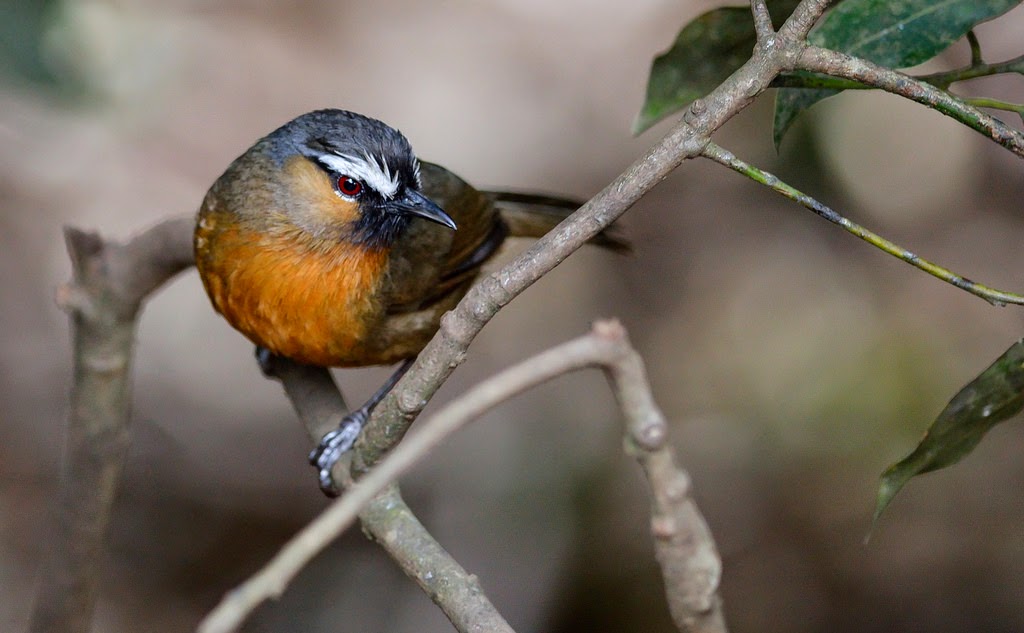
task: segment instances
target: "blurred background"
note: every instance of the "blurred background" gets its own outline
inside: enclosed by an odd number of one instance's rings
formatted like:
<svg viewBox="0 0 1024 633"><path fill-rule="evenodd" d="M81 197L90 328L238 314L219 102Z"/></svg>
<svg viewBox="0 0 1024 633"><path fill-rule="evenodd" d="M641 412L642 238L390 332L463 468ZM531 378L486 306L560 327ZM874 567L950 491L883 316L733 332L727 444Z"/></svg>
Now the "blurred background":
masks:
<svg viewBox="0 0 1024 633"><path fill-rule="evenodd" d="M909 483L865 546L879 473L908 451L953 394L1023 334L1021 308L998 309L888 257L785 200L713 164L685 163L621 221L637 251L628 259L586 248L529 290L489 324L431 408L515 361L582 333L596 317L619 317L640 351L724 560L723 592L728 620L735 632L1024 631L1024 428L1018 420L998 427L962 465ZM256 138L306 110L336 106L375 116L403 130L419 154L480 185L592 196L658 138L666 123L636 139L629 134L653 56L670 45L680 26L718 2L493 0L212 3L195 0L5 1L0 12L0 374L0 631L24 631L52 512L66 423L71 362L67 319L51 298L70 273L60 229L70 224L122 239L166 217L193 213L210 182ZM310 445L277 384L261 378L248 343L215 315L191 270L153 296L138 332L133 445L111 531L95 631L185 631L326 505L305 458ZM621 451L621 422L602 376L591 372L566 377L504 405L450 441L403 483L406 498L435 536L480 582L512 625L520 631L672 631L648 534L647 493L638 469ZM987 284L1020 292L1023 181L1020 160L946 118L886 95L852 94L825 102L800 119L777 155L771 145L771 97L763 97L716 136L718 142L914 251ZM449 631L447 620L358 530L352 530L302 574L280 601L262 607L246 625L246 631ZM978 30L988 62L1019 55L1024 12L1020 9ZM384 379L386 369L338 372L345 393L359 402ZM973 93L1021 102L1021 77L976 81ZM967 45L960 42L928 70L967 63Z"/></svg>

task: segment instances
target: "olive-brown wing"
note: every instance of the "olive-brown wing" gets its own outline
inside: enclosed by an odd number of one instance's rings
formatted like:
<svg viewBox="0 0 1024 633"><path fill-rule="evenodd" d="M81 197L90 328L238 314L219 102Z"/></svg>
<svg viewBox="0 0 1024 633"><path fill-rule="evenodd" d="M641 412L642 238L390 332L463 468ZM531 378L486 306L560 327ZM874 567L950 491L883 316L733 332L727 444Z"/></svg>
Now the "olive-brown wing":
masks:
<svg viewBox="0 0 1024 633"><path fill-rule="evenodd" d="M428 221L415 221L391 251L390 313L395 314L416 310L455 293L464 294L483 262L490 258L501 244L506 234L505 227L491 199L448 170L431 163L421 162L421 176L424 194L444 209L458 225L455 231Z"/></svg>

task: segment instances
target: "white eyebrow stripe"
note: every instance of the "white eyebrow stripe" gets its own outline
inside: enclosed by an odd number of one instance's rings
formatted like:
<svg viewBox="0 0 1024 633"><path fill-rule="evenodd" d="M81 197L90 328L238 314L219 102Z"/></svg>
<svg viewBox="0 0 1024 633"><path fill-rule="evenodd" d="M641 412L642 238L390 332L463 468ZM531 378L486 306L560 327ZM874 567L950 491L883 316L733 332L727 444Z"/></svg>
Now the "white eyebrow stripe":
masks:
<svg viewBox="0 0 1024 633"><path fill-rule="evenodd" d="M357 178L376 191L385 198L390 199L397 193L400 185L397 174L392 174L386 162L370 156L358 157L347 155L324 154L317 157L319 161L338 173Z"/></svg>
<svg viewBox="0 0 1024 633"><path fill-rule="evenodd" d="M416 188L422 188L422 183L420 161L414 158L414 176L416 183Z"/></svg>

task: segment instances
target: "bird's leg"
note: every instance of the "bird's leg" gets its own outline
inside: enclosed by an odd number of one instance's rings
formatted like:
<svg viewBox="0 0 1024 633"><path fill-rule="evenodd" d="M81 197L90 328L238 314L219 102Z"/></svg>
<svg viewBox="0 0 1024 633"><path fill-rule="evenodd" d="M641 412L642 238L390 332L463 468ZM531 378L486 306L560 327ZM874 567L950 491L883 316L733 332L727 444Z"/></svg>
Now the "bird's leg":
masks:
<svg viewBox="0 0 1024 633"><path fill-rule="evenodd" d="M393 388L411 366L415 359L409 359L404 361L388 379L370 398L367 402L358 409L347 414L340 422L338 428L326 434L315 449L309 455L310 464L317 468L320 488L327 496L334 497L340 495L340 490L333 478L331 471L334 465L344 453L351 449L373 410Z"/></svg>
<svg viewBox="0 0 1024 633"><path fill-rule="evenodd" d="M255 357L263 375L268 378L277 378L274 364L275 356L270 350L264 347L257 345L255 348Z"/></svg>

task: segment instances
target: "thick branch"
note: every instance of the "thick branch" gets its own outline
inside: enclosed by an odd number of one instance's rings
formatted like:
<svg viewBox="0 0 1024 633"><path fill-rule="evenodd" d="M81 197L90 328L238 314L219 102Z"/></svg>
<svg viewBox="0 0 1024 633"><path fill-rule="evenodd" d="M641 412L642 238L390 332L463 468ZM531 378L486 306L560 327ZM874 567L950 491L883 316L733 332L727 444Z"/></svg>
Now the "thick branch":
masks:
<svg viewBox="0 0 1024 633"><path fill-rule="evenodd" d="M68 449L62 480L57 527L44 565L31 626L32 633L87 633L95 603L102 545L127 447L130 404L130 364L138 309L148 293L194 262L191 241L193 218L169 220L123 245L107 243L94 234L68 229L68 245L74 268L74 281L58 290L58 302L73 315L76 366ZM365 530L432 596L463 632L483 622L490 631L511 630L482 593L475 578L460 567L429 534L404 503L396 489L390 489L362 512ZM328 371L279 359L274 368L314 441L335 424L347 408Z"/></svg>
<svg viewBox="0 0 1024 633"><path fill-rule="evenodd" d="M69 228L65 233L74 279L58 290L57 301L71 316L74 351L74 375L66 451L58 498L56 525L45 557L30 626L31 633L85 633L89 630L96 600L103 543L128 445L131 398L130 372L133 354L136 317L145 295L191 264L190 220L176 219L162 223L124 244L107 243L96 235Z"/></svg>
<svg viewBox="0 0 1024 633"><path fill-rule="evenodd" d="M685 159L699 155L713 132L753 101L783 69L791 69L804 44L803 38L828 5L828 0L803 0L786 22L772 46L759 45L753 57L717 89L691 105L683 120L667 136L580 210L503 269L483 279L443 321L442 329L420 355L415 366L381 405L355 450L355 473L362 472L396 444L425 403L461 361L471 340L498 310L622 214ZM77 457L76 418L100 418L113 435L123 433L127 420L129 362L135 311L145 295L190 258L188 225L179 221L163 235L156 231L145 241L135 242L141 252L134 254L131 244L117 251L125 257L147 254L155 259L132 262L119 256L105 262L105 246L97 237L80 234L76 254L76 283L62 290L63 303L74 313L76 326L76 408L72 415L71 463L85 458ZM69 508L94 494L103 499L77 511L80 521L93 521L93 527L61 528L60 544L75 544L76 553L56 553L51 557L34 619L34 631L79 631L83 629L47 625L63 617L52 613L80 612L77 622L88 622L95 591L95 562L100 541L79 533L101 536L110 512L101 508L111 500L122 458L95 460L99 464L116 465L91 467L92 477L65 475L67 483L62 498ZM123 294L108 305L104 282L92 284L93 276L102 279L104 273L123 284ZM83 563L68 573L93 577L82 585L59 577L72 559ZM429 537L410 515L394 519L422 536ZM91 327L112 329L99 346L90 332ZM107 452L124 454L117 442L109 442ZM149 251L153 248L179 254L165 258ZM100 403L93 392L110 394L109 403ZM71 596L84 596L82 608L72 606ZM317 437L328 424L322 421L311 433ZM323 403L309 408L327 412L332 405ZM377 534L378 539L388 548L387 534ZM85 490L79 494L68 492L72 485ZM91 488L81 481L100 482ZM396 550L388 550L396 557L404 555ZM67 473L76 472L73 463Z"/></svg>
<svg viewBox="0 0 1024 633"><path fill-rule="evenodd" d="M490 631L511 633L512 629L482 591L477 578L463 569L432 536L405 503L396 484L357 508L364 532L384 549L407 575L419 585L443 611L459 632ZM335 428L346 409L344 401L327 369L302 365L279 357L274 360L273 372L282 384L311 439L316 443L327 430ZM231 604L211 613L200 625L200 633L233 630L249 610L265 598L279 595L287 583L301 568L306 560L293 567L285 580L253 584L249 582L229 594L223 604ZM335 472L347 489L353 483L344 468L336 468ZM312 537L299 535L293 542L303 539L307 543ZM347 493L332 508L349 498L351 493ZM311 530L322 519L318 519L303 532ZM301 552L307 545L295 545Z"/></svg>
<svg viewBox="0 0 1024 633"><path fill-rule="evenodd" d="M399 441L426 403L463 359L470 343L491 318L504 306L614 221L686 159L700 155L711 134L754 100L783 69L790 69L805 45L802 38L829 5L828 0L802 0L780 31L788 36L769 45L758 45L752 58L706 97L694 101L680 122L658 143L576 212L500 270L483 278L443 320L441 329L420 354L413 367L378 407L355 447L353 467L356 474L365 472Z"/></svg>
<svg viewBox="0 0 1024 633"><path fill-rule="evenodd" d="M236 629L250 612L264 600L278 596L308 562L353 523L365 506L385 489L384 499L389 499L395 481L453 433L497 405L526 390L568 372L594 366L604 367L627 420L627 440L647 475L653 491L652 525L658 558L662 565L671 611L681 631L725 631L717 590L721 571L721 563L708 528L689 495L687 474L675 467L672 452L668 444L664 417L654 403L640 357L630 346L623 330L616 322L596 323L593 333L547 351L506 370L476 386L438 412L347 491L345 495L289 542L269 564L228 596L202 623L199 633L227 633ZM493 624L476 621L481 630L496 630Z"/></svg>

